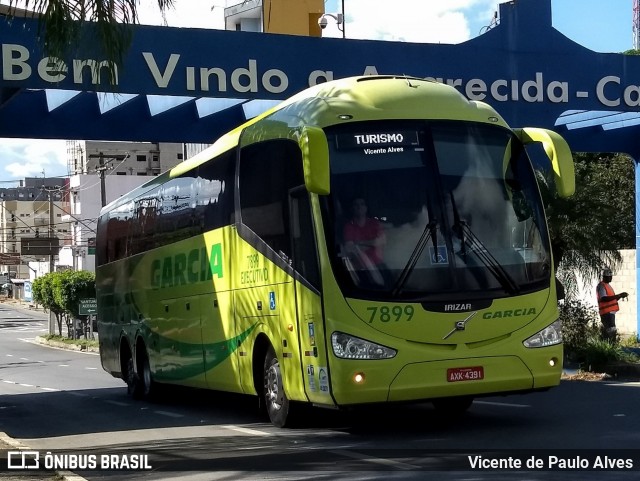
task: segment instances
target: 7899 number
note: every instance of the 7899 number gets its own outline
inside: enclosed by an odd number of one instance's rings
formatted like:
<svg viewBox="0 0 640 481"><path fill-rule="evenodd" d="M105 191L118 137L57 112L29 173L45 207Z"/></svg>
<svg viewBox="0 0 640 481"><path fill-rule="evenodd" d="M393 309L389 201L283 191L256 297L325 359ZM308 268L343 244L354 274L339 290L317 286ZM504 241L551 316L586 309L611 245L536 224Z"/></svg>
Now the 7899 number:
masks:
<svg viewBox="0 0 640 481"><path fill-rule="evenodd" d="M403 306L396 305L394 306L368 307L366 310L370 312L369 323L372 323L376 321L385 323L390 322L410 321L414 314L414 307L409 305Z"/></svg>

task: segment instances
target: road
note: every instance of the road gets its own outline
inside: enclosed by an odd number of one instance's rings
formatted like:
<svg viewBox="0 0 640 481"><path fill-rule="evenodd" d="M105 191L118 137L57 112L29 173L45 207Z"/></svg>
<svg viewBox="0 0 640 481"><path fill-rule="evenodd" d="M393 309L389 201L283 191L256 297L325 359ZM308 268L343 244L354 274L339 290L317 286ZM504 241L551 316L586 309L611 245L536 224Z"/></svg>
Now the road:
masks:
<svg viewBox="0 0 640 481"><path fill-rule="evenodd" d="M33 343L34 336L46 333L46 320L38 314L16 311L0 304L0 430L25 445L42 453L48 451L74 456L87 456L118 455L121 463L125 455L143 457L152 470L74 470L89 480L162 479L299 479L312 476L323 479L419 479L437 471L437 479L640 479L640 407L640 383L567 381L549 392L477 400L467 414L454 419L442 419L429 403L367 409L354 413L308 409L298 429L276 429L261 416L252 397L182 389L167 393L161 402L151 403L129 399L123 382L104 373L95 354L54 349ZM620 459L623 469L575 470L569 465L587 462L591 468L597 456ZM557 471L516 467L516 459L524 463L534 457L546 466L556 460L554 467L570 466ZM480 463L503 463L505 469L471 469Z"/></svg>

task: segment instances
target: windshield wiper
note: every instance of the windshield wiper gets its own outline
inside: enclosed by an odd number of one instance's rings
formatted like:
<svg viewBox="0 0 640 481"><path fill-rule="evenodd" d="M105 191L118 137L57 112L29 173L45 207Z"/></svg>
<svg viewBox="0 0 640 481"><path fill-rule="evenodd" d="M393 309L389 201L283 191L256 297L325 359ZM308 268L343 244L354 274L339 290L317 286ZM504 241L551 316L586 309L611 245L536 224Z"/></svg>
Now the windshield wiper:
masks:
<svg viewBox="0 0 640 481"><path fill-rule="evenodd" d="M407 263L403 269L395 284L391 294L393 297L397 297L401 292L409 277L414 270L417 263L429 239L432 239L435 251L437 253L437 220L433 220L427 223L416 246L410 256Z"/></svg>
<svg viewBox="0 0 640 481"><path fill-rule="evenodd" d="M454 218L453 232L459 237L461 244L461 248L460 253L466 263L467 253L466 247L468 246L472 253L474 253L500 283L503 288L510 294L515 294L519 293L519 288L513 279L500 263L494 257L478 237L473 232L466 221L460 218L453 192L450 193Z"/></svg>

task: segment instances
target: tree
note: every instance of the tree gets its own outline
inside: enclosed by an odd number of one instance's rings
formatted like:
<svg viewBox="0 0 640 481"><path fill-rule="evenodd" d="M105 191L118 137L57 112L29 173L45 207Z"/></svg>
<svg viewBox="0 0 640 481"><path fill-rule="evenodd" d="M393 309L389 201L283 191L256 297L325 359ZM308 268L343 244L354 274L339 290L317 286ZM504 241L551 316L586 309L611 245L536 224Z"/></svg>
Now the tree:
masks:
<svg viewBox="0 0 640 481"><path fill-rule="evenodd" d="M87 41L85 27L91 25L96 28L91 30L92 41L97 41L97 46L109 61L121 66L124 55L131 44L131 31L130 26L139 23L137 8L139 0L111 0L107 2L98 0L9 0L10 16L18 16L18 7L23 7L39 20L39 34L43 49L48 56L62 59L80 44L81 40ZM169 8L174 6L174 0L157 0L160 11L164 13ZM112 84L115 69L110 69Z"/></svg>
<svg viewBox="0 0 640 481"><path fill-rule="evenodd" d="M34 280L32 287L32 293L34 301L50 311L55 315L59 335L62 335L62 323L64 316L64 309L56 302L55 289L55 279L60 273L52 272Z"/></svg>
<svg viewBox="0 0 640 481"><path fill-rule="evenodd" d="M555 192L551 176L538 172L538 179L545 206L556 272L560 266L560 278L567 291L567 297L574 295L578 287L575 272L580 272L585 280L591 280L598 277L605 266L616 267L622 261L618 249L635 248L635 183L634 162L625 154L584 154L576 153L574 157L576 176L576 191L573 197L559 198Z"/></svg>
<svg viewBox="0 0 640 481"><path fill-rule="evenodd" d="M79 305L81 299L91 299L96 297L95 282L95 274L88 271L64 271L59 277L59 289L56 290L56 300L71 317L79 317Z"/></svg>
<svg viewBox="0 0 640 481"><path fill-rule="evenodd" d="M79 303L80 299L91 298L95 298L95 275L87 271L65 271L58 272L53 281L55 303L63 309L69 337L76 338L75 321L79 316Z"/></svg>
<svg viewBox="0 0 640 481"><path fill-rule="evenodd" d="M66 271L49 273L35 280L32 287L34 301L42 305L55 314L59 335L62 335L62 324L65 320L69 337L74 337L73 324L72 319L79 317L79 304L81 299L90 299L96 297L95 284L95 275L87 271Z"/></svg>

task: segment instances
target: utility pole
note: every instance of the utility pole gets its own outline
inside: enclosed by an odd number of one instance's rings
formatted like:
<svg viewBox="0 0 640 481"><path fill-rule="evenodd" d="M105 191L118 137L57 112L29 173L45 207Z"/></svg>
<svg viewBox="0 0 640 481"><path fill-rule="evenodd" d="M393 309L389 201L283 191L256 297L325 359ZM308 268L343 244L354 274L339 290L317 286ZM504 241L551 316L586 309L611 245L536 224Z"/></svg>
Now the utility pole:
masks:
<svg viewBox="0 0 640 481"><path fill-rule="evenodd" d="M54 217L53 213L54 209L53 200L53 192L49 191L49 226L48 235L50 242L53 237L53 229ZM52 311L49 309L49 334L52 335L56 334L56 319ZM54 254L50 244L50 251L49 255L50 259L49 272L52 273L55 271L55 263Z"/></svg>
<svg viewBox="0 0 640 481"><path fill-rule="evenodd" d="M634 0L633 5L632 32L633 30L633 49L637 50L640 49L640 8L638 0Z"/></svg>
<svg viewBox="0 0 640 481"><path fill-rule="evenodd" d="M54 231L53 227L54 223L54 214L53 193L49 191L49 228L48 235L49 239L53 239L54 235ZM49 256L50 260L49 272L54 272L55 268L55 257L52 249Z"/></svg>
<svg viewBox="0 0 640 481"><path fill-rule="evenodd" d="M103 152L99 152L99 165L96 169L100 176L101 188L101 205L103 208L106 204L106 196L105 175L106 167L104 164L104 156Z"/></svg>
<svg viewBox="0 0 640 481"><path fill-rule="evenodd" d="M101 196L101 206L103 207L107 204L106 199L105 172L110 168L105 162L105 158L108 158L107 163L115 160L119 160L121 161L126 160L129 156L129 154L121 154L109 155L105 156L104 152L99 152L99 154L89 154L87 158L98 158L99 164L95 169L100 176Z"/></svg>

